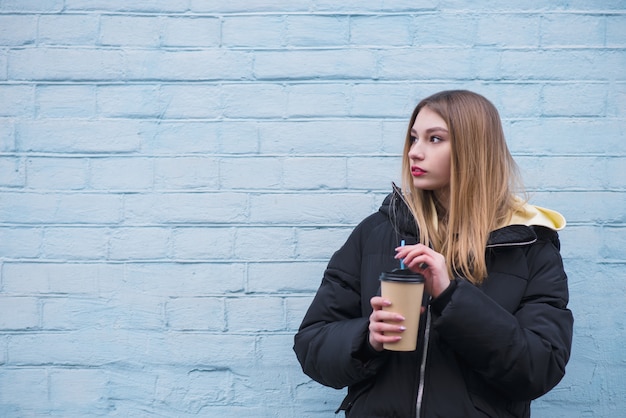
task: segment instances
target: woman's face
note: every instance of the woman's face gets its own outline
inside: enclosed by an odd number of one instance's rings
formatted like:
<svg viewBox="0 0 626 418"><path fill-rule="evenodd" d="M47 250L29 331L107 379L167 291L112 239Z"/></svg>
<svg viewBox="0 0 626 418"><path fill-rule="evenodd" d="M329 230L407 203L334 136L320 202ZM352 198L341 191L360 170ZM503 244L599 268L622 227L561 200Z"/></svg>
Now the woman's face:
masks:
<svg viewBox="0 0 626 418"><path fill-rule="evenodd" d="M451 160L451 151L450 136L447 124L439 115L427 107L423 107L419 112L411 129L411 137L412 143L408 155L414 186L418 189L434 191L441 203L446 203L449 191Z"/></svg>

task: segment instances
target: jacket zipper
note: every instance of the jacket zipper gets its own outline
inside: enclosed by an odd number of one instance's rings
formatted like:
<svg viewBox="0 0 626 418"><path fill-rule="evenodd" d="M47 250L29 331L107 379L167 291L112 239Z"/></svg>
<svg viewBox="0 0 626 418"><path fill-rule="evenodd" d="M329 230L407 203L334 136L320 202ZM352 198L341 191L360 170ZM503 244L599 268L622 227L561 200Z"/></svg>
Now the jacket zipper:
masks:
<svg viewBox="0 0 626 418"><path fill-rule="evenodd" d="M509 243L493 244L487 244L486 247L487 248L508 247L513 246L523 246L533 244L538 241L537 240L536 238L531 240L523 242L513 242Z"/></svg>
<svg viewBox="0 0 626 418"><path fill-rule="evenodd" d="M426 319L424 338L424 342L422 360L420 367L420 379L418 389L416 407L416 418L420 418L423 395L425 380L425 371L427 356L429 341L430 328L431 318L430 306L429 304L426 313L427 316Z"/></svg>

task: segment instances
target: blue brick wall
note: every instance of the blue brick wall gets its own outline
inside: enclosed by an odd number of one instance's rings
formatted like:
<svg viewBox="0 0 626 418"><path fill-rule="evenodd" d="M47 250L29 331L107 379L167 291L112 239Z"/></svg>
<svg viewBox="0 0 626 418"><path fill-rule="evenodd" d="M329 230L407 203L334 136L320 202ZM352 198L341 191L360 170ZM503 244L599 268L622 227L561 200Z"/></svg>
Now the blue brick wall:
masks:
<svg viewBox="0 0 626 418"><path fill-rule="evenodd" d="M566 377L554 391L534 403L534 417L626 417L625 378L626 268L626 8L622 0L506 1L407 0L374 2L313 0L231 1L167 0L134 3L124 0L0 0L0 416L331 417L344 392L322 387L303 375L291 350L292 337L320 281L326 261L358 221L376 209L398 174L404 129L413 106L425 95L447 88L469 88L486 95L500 108L511 150L521 166L534 203L560 210L569 220L561 238L576 320L573 353Z"/></svg>

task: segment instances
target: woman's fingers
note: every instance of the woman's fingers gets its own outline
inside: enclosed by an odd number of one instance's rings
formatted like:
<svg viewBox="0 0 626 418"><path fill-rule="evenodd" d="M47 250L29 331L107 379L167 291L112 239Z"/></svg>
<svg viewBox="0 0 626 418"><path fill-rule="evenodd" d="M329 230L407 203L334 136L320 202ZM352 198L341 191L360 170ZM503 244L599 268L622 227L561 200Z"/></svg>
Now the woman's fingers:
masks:
<svg viewBox="0 0 626 418"><path fill-rule="evenodd" d="M391 305L389 301L377 296L371 299L370 302L373 308L373 312L370 316L369 330L370 334L369 337L370 345L375 349L379 351L383 349L383 343L395 342L400 340L402 336L396 335L385 335L386 332L401 333L406 329L402 322L406 319L401 315L394 312L382 310L383 307Z"/></svg>
<svg viewBox="0 0 626 418"><path fill-rule="evenodd" d="M450 283L450 279L445 259L443 255L422 244L415 245L396 247L396 258L403 260L404 264L411 270L417 273L423 274L425 278L426 291L434 297L436 297L448 287Z"/></svg>

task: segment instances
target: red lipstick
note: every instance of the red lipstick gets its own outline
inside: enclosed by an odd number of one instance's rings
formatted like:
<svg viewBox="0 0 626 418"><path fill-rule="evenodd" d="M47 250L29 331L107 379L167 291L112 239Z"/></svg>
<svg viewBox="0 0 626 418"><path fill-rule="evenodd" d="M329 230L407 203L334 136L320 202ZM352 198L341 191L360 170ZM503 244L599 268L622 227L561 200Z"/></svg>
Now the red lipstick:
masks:
<svg viewBox="0 0 626 418"><path fill-rule="evenodd" d="M428 172L424 170L417 166L411 166L411 174L416 177L423 175L427 173Z"/></svg>

